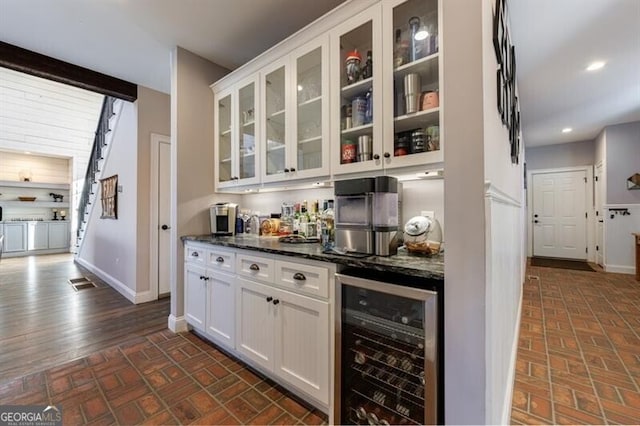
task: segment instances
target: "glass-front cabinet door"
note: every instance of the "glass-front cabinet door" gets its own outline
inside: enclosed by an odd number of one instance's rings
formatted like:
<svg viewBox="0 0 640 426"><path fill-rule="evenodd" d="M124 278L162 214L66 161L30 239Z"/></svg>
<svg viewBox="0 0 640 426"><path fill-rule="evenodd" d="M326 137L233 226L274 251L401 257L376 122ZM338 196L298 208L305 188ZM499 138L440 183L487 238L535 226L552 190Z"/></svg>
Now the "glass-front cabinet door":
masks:
<svg viewBox="0 0 640 426"><path fill-rule="evenodd" d="M292 68L294 105L292 117L293 128L291 134L295 138L288 153L288 165L291 177L300 178L313 177L329 174L329 130L328 110L329 104L328 95L328 38L324 36L291 53L291 64Z"/></svg>
<svg viewBox="0 0 640 426"><path fill-rule="evenodd" d="M239 86L238 93L238 112L239 132L238 136L239 142L237 146L236 156L237 160L237 169L236 176L238 179L239 183L253 183L258 181L259 177L257 170L258 161L256 161L257 152L256 147L257 140L256 103L257 96L256 83L253 77L250 82Z"/></svg>
<svg viewBox="0 0 640 426"><path fill-rule="evenodd" d="M264 129L263 146L265 163L263 170L263 180L268 181L282 180L285 174L290 172L286 155L286 144L288 137L288 103L287 98L289 94L288 83L288 69L284 60L276 63L262 72L263 78L262 82L264 107Z"/></svg>
<svg viewBox="0 0 640 426"><path fill-rule="evenodd" d="M241 82L226 90L216 94L215 113L216 120L215 151L215 161L217 166L215 173L217 188L226 188L234 186L251 185L259 182L259 151L256 145L259 125L255 118L258 113L256 100L258 99L257 80L254 76L249 79Z"/></svg>
<svg viewBox="0 0 640 426"><path fill-rule="evenodd" d="M385 151L392 155L385 159L385 167L400 167L442 162L440 114L442 99L440 80L441 70L439 29L440 28L438 0L390 0L383 2L383 49L387 54L383 65L385 77L384 86L384 114L385 120L384 131Z"/></svg>
<svg viewBox="0 0 640 426"><path fill-rule="evenodd" d="M233 141L232 110L232 91L230 90L216 95L217 100L215 104L215 117L217 117L216 130L216 144L215 161L217 166L215 173L217 186L221 187L228 186L233 180L234 174L232 164Z"/></svg>
<svg viewBox="0 0 640 426"><path fill-rule="evenodd" d="M382 90L381 7L378 3L336 27L331 33L331 50L332 54L331 79L336 86L332 86L332 139L331 160L333 173L347 173L379 169L382 165L383 152L382 129Z"/></svg>

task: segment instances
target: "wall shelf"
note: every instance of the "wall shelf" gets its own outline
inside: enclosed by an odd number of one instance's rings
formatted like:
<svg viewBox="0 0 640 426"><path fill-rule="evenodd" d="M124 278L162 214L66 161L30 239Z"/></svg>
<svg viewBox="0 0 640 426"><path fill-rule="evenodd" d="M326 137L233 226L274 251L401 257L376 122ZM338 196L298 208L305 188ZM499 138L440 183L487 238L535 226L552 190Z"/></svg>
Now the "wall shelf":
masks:
<svg viewBox="0 0 640 426"><path fill-rule="evenodd" d="M38 201L28 201L8 200L4 200L0 199L0 206L11 207L20 207L43 208L69 208L69 202Z"/></svg>
<svg viewBox="0 0 640 426"><path fill-rule="evenodd" d="M34 182L12 181L0 181L0 187L8 187L31 188L49 189L66 190L70 190L70 184L52 183Z"/></svg>

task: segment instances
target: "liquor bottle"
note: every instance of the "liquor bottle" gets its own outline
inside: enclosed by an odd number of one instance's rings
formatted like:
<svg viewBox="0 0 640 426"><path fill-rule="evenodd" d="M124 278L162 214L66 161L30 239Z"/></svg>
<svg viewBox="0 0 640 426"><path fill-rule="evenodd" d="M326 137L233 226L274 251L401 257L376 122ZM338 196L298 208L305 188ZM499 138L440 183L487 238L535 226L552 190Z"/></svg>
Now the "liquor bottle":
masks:
<svg viewBox="0 0 640 426"><path fill-rule="evenodd" d="M327 209L323 211L321 219L322 221L322 242L324 250L331 250L334 246L335 241L334 226L334 212L333 208L334 202L333 200L328 200L328 205Z"/></svg>
<svg viewBox="0 0 640 426"><path fill-rule="evenodd" d="M373 87L370 87L367 92L365 96L366 100L365 119L364 120L365 124L370 124L373 120Z"/></svg>
<svg viewBox="0 0 640 426"><path fill-rule="evenodd" d="M323 205L322 210L318 210L316 216L316 235L320 241L321 244L322 242L322 214L328 207L327 200L323 201Z"/></svg>
<svg viewBox="0 0 640 426"><path fill-rule="evenodd" d="M302 236L309 237L308 232L309 216L307 210L307 202L308 201L304 200L301 206L301 209L299 219L299 234L304 235Z"/></svg>
<svg viewBox="0 0 640 426"><path fill-rule="evenodd" d="M319 234L317 231L318 225L317 227L318 215L318 201L316 200L311 203L311 207L308 213L309 217L309 221L307 231L307 238L315 238L319 236Z"/></svg>
<svg viewBox="0 0 640 426"><path fill-rule="evenodd" d="M362 70L362 78L365 79L372 77L373 73L372 56L372 52L370 49L367 53L367 58L364 66Z"/></svg>
<svg viewBox="0 0 640 426"><path fill-rule="evenodd" d="M294 207L293 226L293 233L295 234L299 234L300 230L300 210L301 208L300 203L295 203Z"/></svg>

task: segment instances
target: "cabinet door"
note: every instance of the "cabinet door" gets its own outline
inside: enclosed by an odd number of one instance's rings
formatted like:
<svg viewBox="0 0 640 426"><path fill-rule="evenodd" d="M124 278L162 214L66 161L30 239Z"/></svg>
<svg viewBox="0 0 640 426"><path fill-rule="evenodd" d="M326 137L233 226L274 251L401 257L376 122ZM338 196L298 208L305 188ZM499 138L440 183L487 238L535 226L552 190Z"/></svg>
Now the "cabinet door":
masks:
<svg viewBox="0 0 640 426"><path fill-rule="evenodd" d="M286 144L289 139L288 120L290 86L289 82L288 55L286 57L270 66L263 71L261 84L262 90L263 118L264 122L263 139L265 144L263 148L265 162L263 168L263 180L268 182L281 180L287 177L290 172L289 160L286 155Z"/></svg>
<svg viewBox="0 0 640 426"><path fill-rule="evenodd" d="M216 97L214 116L216 117L215 158L216 169L215 174L218 187L226 187L236 182L231 178L235 177L235 170L233 169L232 154L234 150L233 143L235 133L233 125L233 113L232 90L218 93Z"/></svg>
<svg viewBox="0 0 640 426"><path fill-rule="evenodd" d="M368 171L381 168L383 156L382 123L383 114L382 103L383 98L382 87L382 60L381 7L378 3L336 27L331 34L331 81L336 83L332 88L331 114L332 118L331 159L333 174ZM371 52L371 66L367 65L368 52Z"/></svg>
<svg viewBox="0 0 640 426"><path fill-rule="evenodd" d="M48 248L48 223L40 222L29 222L28 227L28 250L40 250Z"/></svg>
<svg viewBox="0 0 640 426"><path fill-rule="evenodd" d="M290 159L290 168L294 169L291 176L297 178L315 177L329 174L329 118L328 114L329 102L329 95L328 37L324 35L291 53L291 67L293 103L291 122L294 128L292 130L293 142L287 155Z"/></svg>
<svg viewBox="0 0 640 426"><path fill-rule="evenodd" d="M27 223L5 223L4 228L5 241L4 242L4 252L12 252L27 251Z"/></svg>
<svg viewBox="0 0 640 426"><path fill-rule="evenodd" d="M237 95L237 111L238 133L238 142L233 156L234 160L237 164L237 171L235 177L238 184L253 184L259 182L258 163L257 159L258 157L257 141L258 133L256 117L258 113L257 109L257 100L259 95L257 85L257 77L253 77L238 84Z"/></svg>
<svg viewBox="0 0 640 426"><path fill-rule="evenodd" d="M384 102L384 151L392 154L383 160L385 167L401 167L442 162L440 114L442 96L440 84L441 66L439 42L439 9L438 0L394 0L383 2L383 49L384 97L389 100Z"/></svg>
<svg viewBox="0 0 640 426"><path fill-rule="evenodd" d="M274 330L273 323L273 311L276 306L273 303L275 290L270 287L237 277L236 282L236 350L243 355L257 364L269 370L273 369Z"/></svg>
<svg viewBox="0 0 640 426"><path fill-rule="evenodd" d="M234 349L235 299L234 276L215 271L209 270L207 274L209 278L207 282L207 304L206 333L219 343L232 349Z"/></svg>
<svg viewBox="0 0 640 426"><path fill-rule="evenodd" d="M281 290L276 290L273 294L278 302L275 306L275 339L274 370L277 375L291 384L322 402L328 405L329 401L330 352L329 331L330 327L329 318L329 303Z"/></svg>
<svg viewBox="0 0 640 426"><path fill-rule="evenodd" d="M206 276L206 269L197 265L185 264L185 313L186 321L199 331L205 332L206 308L207 295Z"/></svg>
<svg viewBox="0 0 640 426"><path fill-rule="evenodd" d="M69 247L69 239L68 222L59 222L57 223L49 223L48 234L48 249L60 249Z"/></svg>

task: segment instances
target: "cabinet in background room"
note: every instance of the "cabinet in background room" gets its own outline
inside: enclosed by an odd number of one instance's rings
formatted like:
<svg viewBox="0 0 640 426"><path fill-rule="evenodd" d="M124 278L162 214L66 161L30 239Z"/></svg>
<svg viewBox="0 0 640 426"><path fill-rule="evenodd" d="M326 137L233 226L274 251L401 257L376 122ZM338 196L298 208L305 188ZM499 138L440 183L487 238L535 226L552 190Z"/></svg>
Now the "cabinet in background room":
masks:
<svg viewBox="0 0 640 426"><path fill-rule="evenodd" d="M60 249L64 248L69 247L70 243L69 227L68 222L64 221L57 222L49 222L48 227L48 249Z"/></svg>
<svg viewBox="0 0 640 426"><path fill-rule="evenodd" d="M41 250L48 249L49 224L46 222L36 221L31 222L27 222L27 233L28 239L27 250Z"/></svg>
<svg viewBox="0 0 640 426"><path fill-rule="evenodd" d="M27 222L9 222L4 224L4 233L5 237L4 246L4 252L9 253L14 252L27 251Z"/></svg>

